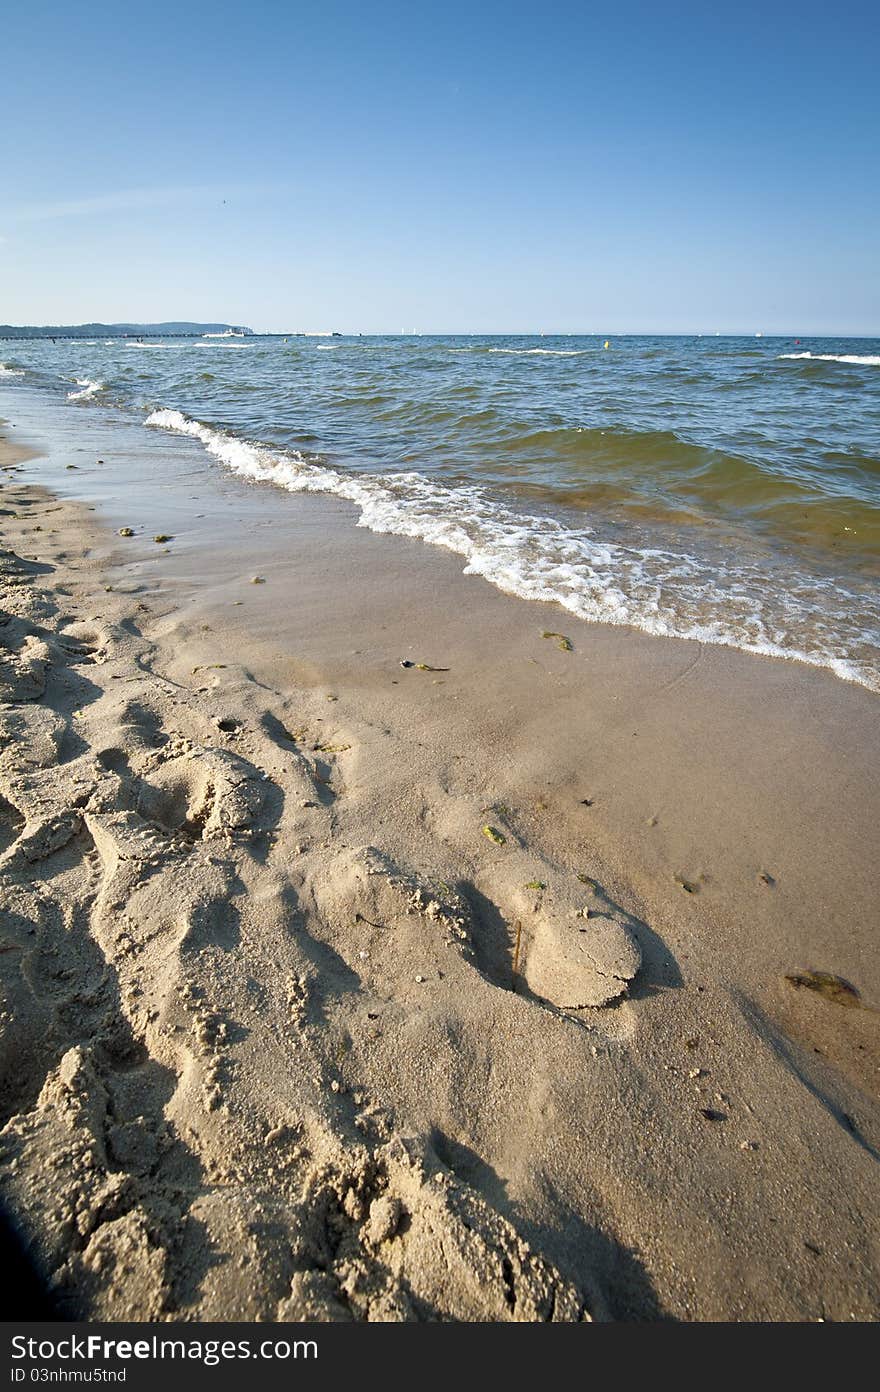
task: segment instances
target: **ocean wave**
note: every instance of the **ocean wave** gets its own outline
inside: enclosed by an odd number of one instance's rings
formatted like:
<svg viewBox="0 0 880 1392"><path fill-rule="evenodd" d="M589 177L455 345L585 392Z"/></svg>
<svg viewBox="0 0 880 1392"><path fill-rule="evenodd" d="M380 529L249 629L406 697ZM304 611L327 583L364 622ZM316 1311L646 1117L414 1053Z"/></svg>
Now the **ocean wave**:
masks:
<svg viewBox="0 0 880 1392"><path fill-rule="evenodd" d="M210 349L250 350L257 345L213 342L209 343L201 339L184 342L161 343L129 342L125 346L134 349L168 351L179 352L188 348Z"/></svg>
<svg viewBox="0 0 880 1392"><path fill-rule="evenodd" d="M590 351L585 349L577 350L567 350L536 348L526 349L515 349L495 347L489 347L486 352L493 354L502 354L522 356L552 356L569 357L585 355Z"/></svg>
<svg viewBox="0 0 880 1392"><path fill-rule="evenodd" d="M20 377L25 375L24 369L20 369L0 362L0 377Z"/></svg>
<svg viewBox="0 0 880 1392"><path fill-rule="evenodd" d="M498 588L529 600L555 601L583 620L633 627L651 635L691 639L828 668L839 677L880 691L880 677L873 662L872 629L861 629L854 616L865 601L832 578L786 574L783 581L770 582L765 562L696 556L679 549L623 544L598 538L588 525L575 529L558 520L516 512L475 484L451 488L413 472L355 475L309 459L296 451L275 449L205 425L169 408L150 413L145 424L195 438L232 473L292 491L331 494L351 502L360 513L358 524L376 532L408 536L445 548L465 558L465 573L481 575Z"/></svg>
<svg viewBox="0 0 880 1392"><path fill-rule="evenodd" d="M83 379L77 378L75 380L80 390L67 392L67 397L69 401L85 401L90 400L100 392L105 389L106 384L100 381L95 381L87 378Z"/></svg>
<svg viewBox="0 0 880 1392"><path fill-rule="evenodd" d="M448 346L446 351L458 353L470 353L499 354L521 356L549 356L570 357L586 355L593 350L587 349L573 349L569 350L538 348L520 349L501 347L489 347L482 345L472 346Z"/></svg>
<svg viewBox="0 0 880 1392"><path fill-rule="evenodd" d="M873 366L880 366L880 355L830 354L816 354L808 352L780 354L778 360L805 360L829 362L837 362L847 364Z"/></svg>

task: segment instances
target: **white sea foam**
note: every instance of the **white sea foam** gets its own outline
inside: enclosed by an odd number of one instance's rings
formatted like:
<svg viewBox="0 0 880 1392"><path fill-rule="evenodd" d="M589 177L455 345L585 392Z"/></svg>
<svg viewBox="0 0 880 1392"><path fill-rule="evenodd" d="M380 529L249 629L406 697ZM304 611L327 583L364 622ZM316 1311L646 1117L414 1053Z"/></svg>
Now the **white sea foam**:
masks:
<svg viewBox="0 0 880 1392"><path fill-rule="evenodd" d="M568 357L585 355L589 350L559 350L539 348L523 349L514 349L499 347L490 347L487 351L491 353L504 354L520 356L531 356L535 355Z"/></svg>
<svg viewBox="0 0 880 1392"><path fill-rule="evenodd" d="M868 658L848 658L840 648L871 650L872 633L859 630L854 617L844 642L838 626L858 611L859 599L833 579L795 577L771 596L764 567L738 560L736 569L720 573L718 563L679 551L599 540L587 526L574 529L555 519L517 513L476 486L446 487L415 472L350 474L309 460L297 452L260 446L187 418L176 410L158 409L147 418L146 424L195 438L226 467L243 478L276 485L290 491L333 494L354 504L360 514L358 525L374 531L416 538L462 555L466 573L479 574L501 589L530 600L555 601L583 620L636 627L649 634L692 639L830 668L837 676L880 691L880 678Z"/></svg>
<svg viewBox="0 0 880 1392"><path fill-rule="evenodd" d="M573 350L549 349L541 348L519 349L500 347L486 347L481 345L473 346L448 346L448 351L459 353L482 353L501 354L519 356L553 356L568 357L585 355L591 351L587 349Z"/></svg>
<svg viewBox="0 0 880 1392"><path fill-rule="evenodd" d="M68 401L85 401L90 400L100 392L105 389L106 384L102 382L92 380L87 378L83 379L77 378L75 380L80 390L67 392Z"/></svg>
<svg viewBox="0 0 880 1392"><path fill-rule="evenodd" d="M12 367L0 362L0 378L5 377L20 377L25 375L24 370Z"/></svg>
<svg viewBox="0 0 880 1392"><path fill-rule="evenodd" d="M828 354L814 354L807 351L799 353L791 353L779 355L779 360L807 360L871 366L880 366L880 355Z"/></svg>
<svg viewBox="0 0 880 1392"><path fill-rule="evenodd" d="M135 349L167 351L181 351L193 348L201 349L250 350L257 345L226 342L207 342L202 339L183 342L162 343L128 342L125 346Z"/></svg>

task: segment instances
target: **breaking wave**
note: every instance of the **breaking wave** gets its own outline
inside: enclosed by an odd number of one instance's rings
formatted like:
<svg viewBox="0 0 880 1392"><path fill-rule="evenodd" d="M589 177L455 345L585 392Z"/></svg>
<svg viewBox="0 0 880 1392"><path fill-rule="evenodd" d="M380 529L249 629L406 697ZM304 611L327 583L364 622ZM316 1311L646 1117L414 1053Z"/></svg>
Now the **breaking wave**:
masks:
<svg viewBox="0 0 880 1392"><path fill-rule="evenodd" d="M590 526L573 527L555 518L518 513L477 485L447 486L415 472L349 473L292 451L258 444L191 419L172 409L157 409L148 416L145 424L197 439L222 465L241 477L296 492L323 493L343 498L359 509L359 525L374 531L416 538L463 556L465 573L478 574L502 590L530 600L555 601L583 620L635 627L648 634L691 639L829 668L839 677L880 691L874 641L875 627L865 628L854 615L864 611L866 595L852 593L835 578L773 570L766 557L695 555L683 548L642 544L634 531L631 545L598 537ZM880 627L880 602L874 602L876 627Z"/></svg>

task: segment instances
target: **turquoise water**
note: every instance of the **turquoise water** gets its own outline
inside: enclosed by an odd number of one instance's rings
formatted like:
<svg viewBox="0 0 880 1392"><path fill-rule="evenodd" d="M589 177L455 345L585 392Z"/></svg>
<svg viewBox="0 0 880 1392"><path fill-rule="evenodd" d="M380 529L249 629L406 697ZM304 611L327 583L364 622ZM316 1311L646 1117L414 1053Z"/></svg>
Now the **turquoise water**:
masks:
<svg viewBox="0 0 880 1392"><path fill-rule="evenodd" d="M138 414L150 429L176 430L199 438L220 467L289 492L327 490L357 504L362 525L415 537L460 553L467 569L527 598L555 599L580 617L804 660L880 690L880 340L638 337L571 337L250 338L240 339L6 341L0 344L0 409L23 382L66 397L72 411L100 411L107 403Z"/></svg>

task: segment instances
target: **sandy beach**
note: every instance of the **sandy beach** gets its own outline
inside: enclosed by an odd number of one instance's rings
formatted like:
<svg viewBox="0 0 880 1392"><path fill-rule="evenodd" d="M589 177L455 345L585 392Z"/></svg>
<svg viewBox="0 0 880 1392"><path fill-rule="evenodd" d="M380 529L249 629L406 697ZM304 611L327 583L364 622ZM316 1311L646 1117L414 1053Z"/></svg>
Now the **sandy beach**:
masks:
<svg viewBox="0 0 880 1392"><path fill-rule="evenodd" d="M877 900L880 769L876 696L819 668L581 622L559 608L505 596L439 549L358 529L345 502L249 486L199 462L199 444L98 421L40 433L34 420L0 444L2 698L0 768L2 1197L54 1307L64 1318L120 1320L874 1320L880 1315Z"/></svg>

